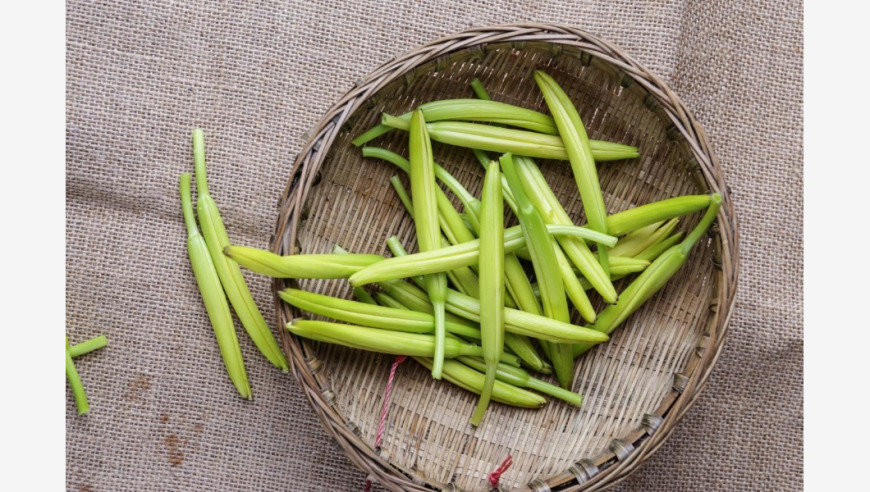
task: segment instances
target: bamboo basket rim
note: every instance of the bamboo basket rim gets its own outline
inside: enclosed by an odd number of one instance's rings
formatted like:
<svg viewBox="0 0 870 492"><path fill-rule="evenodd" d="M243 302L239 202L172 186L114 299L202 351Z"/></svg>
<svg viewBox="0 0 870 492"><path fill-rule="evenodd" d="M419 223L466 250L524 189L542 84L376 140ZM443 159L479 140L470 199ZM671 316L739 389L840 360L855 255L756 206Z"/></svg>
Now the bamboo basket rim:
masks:
<svg viewBox="0 0 870 492"><path fill-rule="evenodd" d="M509 43L511 47L522 49L526 43L545 44L558 56L564 46L577 49L610 64L645 89L669 118L674 130L683 136L710 191L720 193L723 199L715 230L717 288L710 305L711 312L702 340L684 371L675 375L672 389L655 414L645 414L640 428L610 443L608 452L594 458L580 460L563 473L534 480L523 489L532 491L603 490L621 481L662 446L702 391L723 348L735 302L739 268L737 223L733 203L718 160L712 151L705 132L676 94L658 77L614 45L582 29L557 24L515 23L468 29L425 44L386 62L361 79L329 109L317 125L302 137L307 141L294 161L290 177L278 205L279 214L271 244L271 250L282 255L298 253L297 229L305 200L312 186L319 178L319 169L341 128L352 114L383 88L402 77L412 77L416 68L434 61L436 66L462 50L485 53L488 44ZM323 362L311 356L296 337L281 328L281 340L293 374L328 434L340 445L349 459L372 479L391 490L429 491L438 489L421 477L410 475L394 466L354 431L332 405L335 395L321 384L317 376ZM287 285L277 278L272 285L279 328L288 322L277 292Z"/></svg>

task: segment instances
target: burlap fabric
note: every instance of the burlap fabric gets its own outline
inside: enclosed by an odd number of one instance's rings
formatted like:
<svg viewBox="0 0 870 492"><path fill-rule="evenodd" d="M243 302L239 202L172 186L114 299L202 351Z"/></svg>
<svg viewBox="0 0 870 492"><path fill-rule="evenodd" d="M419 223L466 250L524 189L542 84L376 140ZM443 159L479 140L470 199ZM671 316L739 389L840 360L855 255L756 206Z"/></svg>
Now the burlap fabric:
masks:
<svg viewBox="0 0 870 492"><path fill-rule="evenodd" d="M188 263L177 189L178 174L192 169L190 129L205 128L212 188L233 242L267 248L276 218L276 204L304 134L354 81L393 56L465 27L522 21L554 22L582 27L613 42L664 78L706 128L733 194L741 231L741 281L729 339L705 391L663 448L614 491L716 491L799 490L803 482L803 318L802 5L784 1L588 2L479 2L463 2L67 2L67 332L74 343L104 332L110 339L109 348L76 360L91 402L91 414L78 418L70 394L67 412L67 488L76 491L165 490L360 490L365 478L324 435L293 378L272 368L243 334L240 338L256 400L239 400L229 384ZM274 319L268 280L249 274L251 288L268 319Z"/></svg>

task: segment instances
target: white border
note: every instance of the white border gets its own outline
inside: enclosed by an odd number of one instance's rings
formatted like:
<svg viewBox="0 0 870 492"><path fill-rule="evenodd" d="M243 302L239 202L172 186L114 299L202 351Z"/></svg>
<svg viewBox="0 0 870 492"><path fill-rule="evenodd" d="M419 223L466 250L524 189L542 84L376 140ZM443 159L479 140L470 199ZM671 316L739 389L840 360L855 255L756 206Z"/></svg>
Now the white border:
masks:
<svg viewBox="0 0 870 492"><path fill-rule="evenodd" d="M0 300L3 351L0 360L1 391L0 420L2 424L2 469L8 472L7 483L13 488L23 482L29 490L65 490L65 414L67 406L64 371L63 336L65 329L65 7L62 2L5 2L0 9L0 44L2 67L0 83L0 221L3 231L0 254L3 264L0 286L4 287Z"/></svg>
<svg viewBox="0 0 870 492"><path fill-rule="evenodd" d="M804 258L805 342L804 407L805 429L804 450L805 490L849 490L862 481L866 466L862 430L867 418L864 388L870 360L870 337L863 309L870 306L868 279L870 260L866 246L870 221L870 159L867 149L870 138L867 56L868 15L860 2L851 2L848 9L834 2L811 1L805 6L804 177Z"/></svg>

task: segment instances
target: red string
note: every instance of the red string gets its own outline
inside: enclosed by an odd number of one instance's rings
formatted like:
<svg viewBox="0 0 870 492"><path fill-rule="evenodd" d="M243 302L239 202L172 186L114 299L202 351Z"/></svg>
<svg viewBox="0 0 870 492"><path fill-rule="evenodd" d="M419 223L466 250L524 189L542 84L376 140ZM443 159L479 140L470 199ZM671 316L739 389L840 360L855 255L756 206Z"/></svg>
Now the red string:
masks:
<svg viewBox="0 0 870 492"><path fill-rule="evenodd" d="M396 357L391 367L388 379L386 384L382 410L380 416L379 424L376 435L375 448L379 448L381 446L387 415L392 387L396 371L399 365L405 361L406 356L396 356Z"/></svg>
<svg viewBox="0 0 870 492"><path fill-rule="evenodd" d="M375 448L377 449L381 446L389 405L391 392L393 383L398 366L406 360L407 356L396 356L391 366L389 376L386 385L384 395L383 404L380 416L378 428L376 434ZM370 492L372 485L371 480L367 479L365 485L364 492Z"/></svg>
<svg viewBox="0 0 870 492"><path fill-rule="evenodd" d="M500 476L509 469L512 464L512 458L510 453L497 469L487 476L493 488L498 488L499 484Z"/></svg>

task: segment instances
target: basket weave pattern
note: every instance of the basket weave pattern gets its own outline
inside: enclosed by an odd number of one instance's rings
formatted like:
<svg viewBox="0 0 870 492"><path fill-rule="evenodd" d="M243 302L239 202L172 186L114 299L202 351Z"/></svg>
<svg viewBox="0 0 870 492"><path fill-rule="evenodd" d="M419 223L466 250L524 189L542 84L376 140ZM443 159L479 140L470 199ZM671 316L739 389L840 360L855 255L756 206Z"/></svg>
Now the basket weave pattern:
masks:
<svg viewBox="0 0 870 492"><path fill-rule="evenodd" d="M496 100L547 112L531 73L543 68L559 82L578 107L590 137L639 146L640 159L598 165L608 213L677 195L717 192L724 196L717 226L668 285L613 334L611 341L590 351L577 361L574 390L586 398L580 409L553 400L542 410L522 410L493 403L479 429L467 424L477 396L430 378L429 372L410 360L401 367L394 385L383 445L372 450L391 357L303 341L282 331L282 340L294 373L326 429L353 462L390 490L487 490L486 476L510 453L514 464L502 477L502 487L526 490L602 490L631 472L663 443L704 386L723 344L737 284L737 232L733 209L721 171L703 132L676 96L656 77L609 44L581 30L549 25L525 24L472 29L429 44L382 65L348 92L324 117L297 158L282 201L272 249L281 254L329 252L335 243L353 252L386 254L385 239L397 234L410 251L416 250L413 223L386 181L399 170L386 163L365 159L349 140L378 123L381 113L401 114L422 103L443 98L472 97L468 83L478 76ZM564 162L537 160L546 178L570 215L579 223L585 221L570 167ZM484 172L469 151L437 144L433 145L436 161L478 194ZM301 288L349 298L350 289L344 280L300 280ZM406 133L393 132L370 143L407 155ZM276 299L280 327L299 314ZM698 219L694 216L683 219L679 229L688 230ZM276 280L276 290L289 284Z"/></svg>

